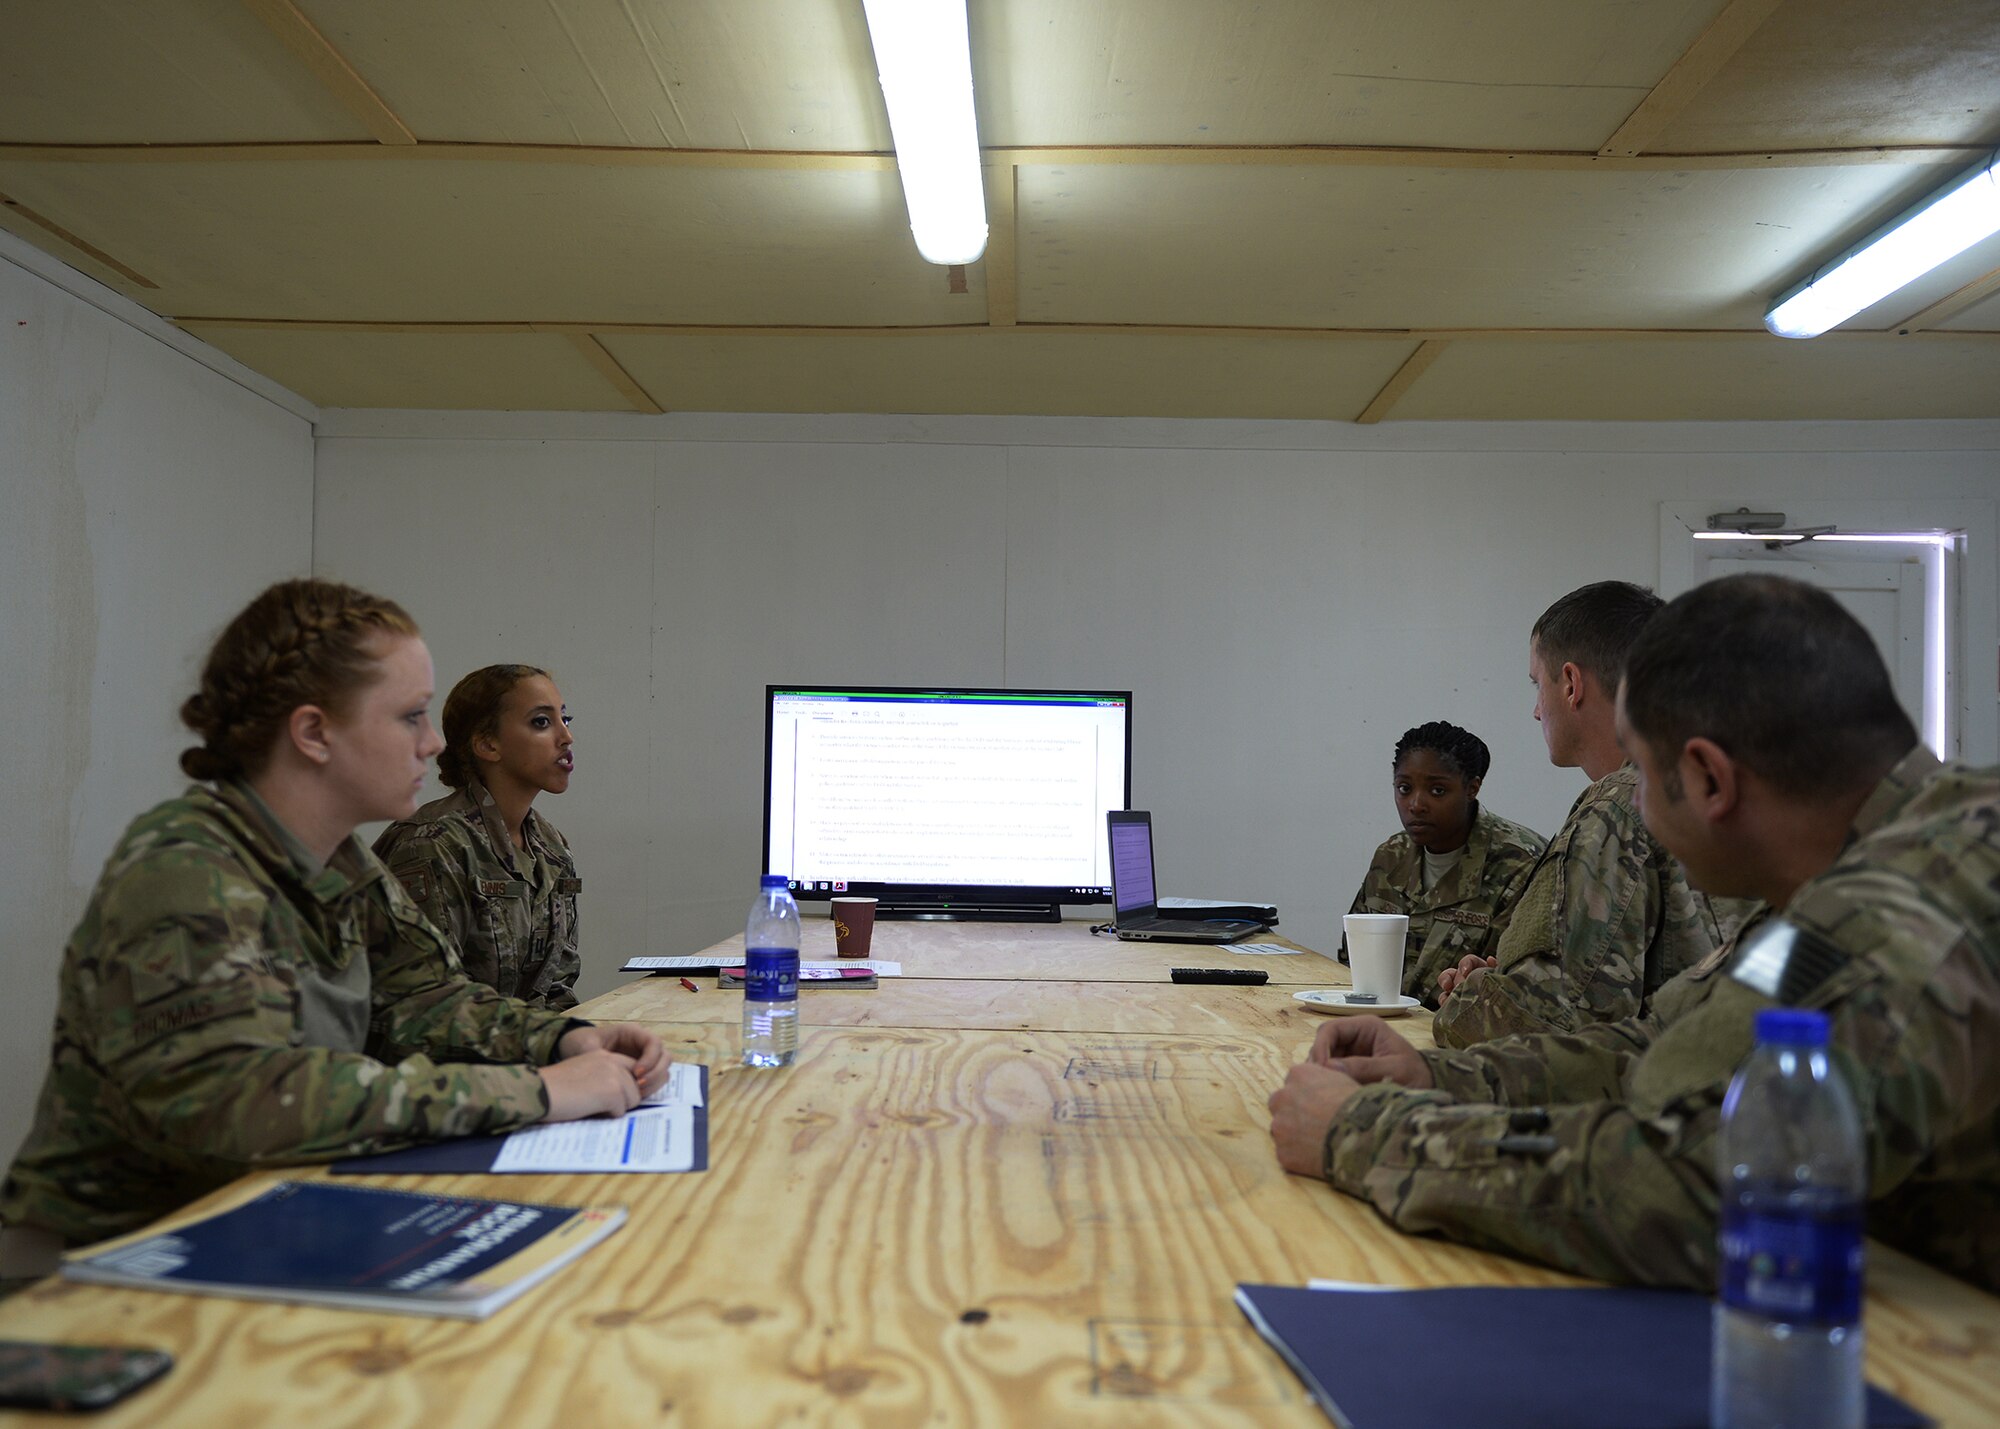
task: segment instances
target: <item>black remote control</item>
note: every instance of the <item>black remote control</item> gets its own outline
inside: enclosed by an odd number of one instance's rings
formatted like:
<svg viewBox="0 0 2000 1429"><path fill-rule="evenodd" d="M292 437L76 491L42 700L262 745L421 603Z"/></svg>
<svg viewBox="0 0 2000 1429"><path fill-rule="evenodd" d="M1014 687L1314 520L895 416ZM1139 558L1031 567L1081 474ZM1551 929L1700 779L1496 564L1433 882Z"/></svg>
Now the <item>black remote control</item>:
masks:
<svg viewBox="0 0 2000 1429"><path fill-rule="evenodd" d="M1261 970L1237 969L1172 968L1170 977L1174 983L1197 984L1260 985L1268 982L1268 972Z"/></svg>

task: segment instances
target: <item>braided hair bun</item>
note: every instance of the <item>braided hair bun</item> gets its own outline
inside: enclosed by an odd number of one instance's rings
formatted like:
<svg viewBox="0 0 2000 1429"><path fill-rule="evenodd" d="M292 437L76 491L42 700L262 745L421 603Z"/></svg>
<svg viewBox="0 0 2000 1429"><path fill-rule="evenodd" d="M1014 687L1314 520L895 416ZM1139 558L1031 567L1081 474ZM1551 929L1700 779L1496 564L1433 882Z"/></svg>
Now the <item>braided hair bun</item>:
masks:
<svg viewBox="0 0 2000 1429"><path fill-rule="evenodd" d="M197 691L182 704L179 717L203 741L180 755L181 769L191 778L204 781L248 777L262 770L291 711L309 703L339 713L355 693L376 679L381 635L419 635L415 621L397 603L330 580L304 579L274 584L253 600L221 633L208 655Z"/></svg>

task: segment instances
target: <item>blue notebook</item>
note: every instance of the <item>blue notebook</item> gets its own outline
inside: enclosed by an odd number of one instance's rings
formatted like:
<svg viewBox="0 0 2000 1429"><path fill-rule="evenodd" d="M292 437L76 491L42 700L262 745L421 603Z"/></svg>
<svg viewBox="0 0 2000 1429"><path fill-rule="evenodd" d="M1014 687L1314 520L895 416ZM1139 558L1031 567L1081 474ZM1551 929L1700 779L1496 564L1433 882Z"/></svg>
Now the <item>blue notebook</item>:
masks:
<svg viewBox="0 0 2000 1429"><path fill-rule="evenodd" d="M330 1170L336 1175L473 1174L495 1173L495 1162L510 1133L464 1137L375 1154L341 1159L331 1164ZM707 1170L709 1066L698 1067L701 1091L700 1104L693 1108L692 1164L681 1169L696 1171ZM619 1167L604 1167L591 1174L618 1171Z"/></svg>
<svg viewBox="0 0 2000 1429"><path fill-rule="evenodd" d="M161 1231L144 1231L65 1255L61 1274L81 1282L481 1320L616 1230L627 1217L622 1205L587 1208L469 1198L313 1181L285 1182L202 1218Z"/></svg>
<svg viewBox="0 0 2000 1429"><path fill-rule="evenodd" d="M1281 1354L1334 1424L1349 1429L1709 1429L1711 1299L1701 1294L1663 1290L1476 1287L1416 1290L1328 1290L1240 1284L1235 1299L1256 1330ZM1873 1429L1918 1429L1932 1422L1902 1401L1870 1385L1866 1420Z"/></svg>

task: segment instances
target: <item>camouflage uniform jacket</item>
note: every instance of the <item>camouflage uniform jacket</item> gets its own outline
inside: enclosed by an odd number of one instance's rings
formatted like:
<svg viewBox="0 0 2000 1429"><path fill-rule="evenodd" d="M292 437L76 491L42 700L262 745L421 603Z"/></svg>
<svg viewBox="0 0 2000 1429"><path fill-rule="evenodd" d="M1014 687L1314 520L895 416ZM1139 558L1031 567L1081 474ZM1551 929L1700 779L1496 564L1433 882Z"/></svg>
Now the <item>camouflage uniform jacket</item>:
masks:
<svg viewBox="0 0 2000 1429"><path fill-rule="evenodd" d="M2000 770L1942 766L1920 747L1898 764L1859 812L1849 844L1831 867L1799 888L1780 917L1763 913L1730 945L1663 989L1647 1017L1424 1055L1438 1089L1418 1092L1386 1084L1363 1088L1338 1115L1325 1148L1324 1174L1337 1188L1368 1200L1398 1227L1503 1251L1604 1280L1712 1288L1718 1202L1715 1141L1726 1087L1752 1045L1754 1012L1780 1002L1825 1010L1832 1019L1831 1052L1863 1115L1871 1178L1870 1234L1991 1290L2000 1290L2000 801Z"/></svg>
<svg viewBox="0 0 2000 1429"><path fill-rule="evenodd" d="M534 1123L547 1113L547 1098L537 1072L573 1021L502 997L465 978L455 953L359 841L351 837L320 870L246 786L197 787L135 819L112 854L64 954L52 1055L33 1126L0 1193L0 1219L85 1242L132 1230L260 1165L323 1160Z"/></svg>
<svg viewBox="0 0 2000 1429"><path fill-rule="evenodd" d="M506 995L559 1011L577 1005L574 987L580 968L577 901L582 885L565 839L549 821L530 807L525 820L526 850L516 850L491 794L476 779L466 788L421 806L411 818L391 825L375 842L375 851L425 913L457 945L468 975Z"/></svg>
<svg viewBox="0 0 2000 1429"><path fill-rule="evenodd" d="M1707 900L1691 892L1678 862L1646 832L1636 805L1636 769L1629 764L1593 782L1579 798L1538 862L1496 952L1498 966L1484 974L1476 988L1446 998L1432 1029L1438 1046L1460 1047L1515 1033L1571 1030L1640 1014L1657 988L1716 949L1723 940Z"/></svg>
<svg viewBox="0 0 2000 1429"><path fill-rule="evenodd" d="M1436 1008L1438 974L1468 955L1492 956L1544 847L1542 836L1475 805L1475 818L1461 859L1429 891L1423 888L1423 853L1407 833L1398 833L1377 848L1350 913L1406 913L1410 919L1404 964L1404 993Z"/></svg>

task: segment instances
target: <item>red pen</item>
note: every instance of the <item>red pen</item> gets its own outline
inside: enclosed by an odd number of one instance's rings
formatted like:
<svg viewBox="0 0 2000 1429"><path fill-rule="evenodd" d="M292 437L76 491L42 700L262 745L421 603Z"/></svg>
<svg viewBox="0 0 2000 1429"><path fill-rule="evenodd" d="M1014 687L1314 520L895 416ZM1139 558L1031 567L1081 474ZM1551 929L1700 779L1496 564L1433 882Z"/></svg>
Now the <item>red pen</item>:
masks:
<svg viewBox="0 0 2000 1429"><path fill-rule="evenodd" d="M698 992L698 986L689 979L683 976L680 980L681 985L691 992Z"/></svg>

